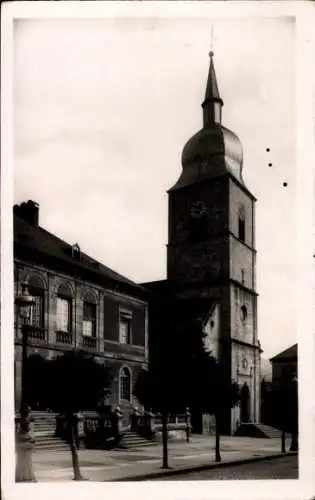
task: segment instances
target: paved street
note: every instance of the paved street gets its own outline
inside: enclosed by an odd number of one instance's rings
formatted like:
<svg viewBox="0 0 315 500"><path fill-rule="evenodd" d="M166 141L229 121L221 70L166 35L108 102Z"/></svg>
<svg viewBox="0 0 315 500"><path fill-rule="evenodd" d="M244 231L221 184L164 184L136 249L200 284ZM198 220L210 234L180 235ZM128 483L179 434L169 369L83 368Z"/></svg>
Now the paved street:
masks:
<svg viewBox="0 0 315 500"><path fill-rule="evenodd" d="M92 481L107 481L120 480L146 474L161 472L162 452L162 443L155 443L149 446L128 450L79 450L79 458L82 475ZM214 456L215 440L214 436L194 436L190 443L182 442L169 442L169 464L174 469L178 469L201 466L207 464L214 464ZM263 439L223 436L221 440L221 447L222 463L253 458L262 456L279 454L281 447L280 439ZM63 481L72 480L73 476L70 451L55 451L35 450L33 456L35 474L38 481ZM286 443L288 450L290 440Z"/></svg>
<svg viewBox="0 0 315 500"><path fill-rule="evenodd" d="M185 480L215 480L256 479L298 479L298 456L287 456L287 457L244 464L240 465L228 466L216 469L204 470L197 472L193 472L183 475L179 475L174 478L176 481ZM156 480L166 480L172 478L160 478Z"/></svg>

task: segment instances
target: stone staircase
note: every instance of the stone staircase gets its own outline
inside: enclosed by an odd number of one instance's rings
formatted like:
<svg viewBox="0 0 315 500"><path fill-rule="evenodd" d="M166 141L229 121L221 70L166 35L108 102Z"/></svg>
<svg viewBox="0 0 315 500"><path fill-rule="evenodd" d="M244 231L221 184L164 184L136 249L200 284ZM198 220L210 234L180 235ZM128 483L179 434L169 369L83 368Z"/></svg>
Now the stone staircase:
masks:
<svg viewBox="0 0 315 500"><path fill-rule="evenodd" d="M54 451L61 450L68 450L69 448L66 442L59 438L54 436L55 432L56 422L56 414L54 413L42 411L32 411L31 414L34 420L34 427L35 449L42 449Z"/></svg>
<svg viewBox="0 0 315 500"><path fill-rule="evenodd" d="M145 446L149 446L155 443L155 441L152 441L141 436L135 432L129 430L125 432L124 433L120 441L119 446L121 448L128 449L141 447Z"/></svg>
<svg viewBox="0 0 315 500"><path fill-rule="evenodd" d="M62 450L69 450L69 445L61 439L55 436L56 418L57 413L42 411L32 411L31 414L34 420L34 424L33 428L35 441L35 448L38 449L55 451ZM152 445L155 442L141 436L135 432L128 429L124 433L119 444L119 448L128 449ZM84 412L84 416L95 416L97 412Z"/></svg>
<svg viewBox="0 0 315 500"><path fill-rule="evenodd" d="M238 428L234 434L234 436L254 437L259 438L268 438L281 439L281 430L264 424L256 423L242 423Z"/></svg>

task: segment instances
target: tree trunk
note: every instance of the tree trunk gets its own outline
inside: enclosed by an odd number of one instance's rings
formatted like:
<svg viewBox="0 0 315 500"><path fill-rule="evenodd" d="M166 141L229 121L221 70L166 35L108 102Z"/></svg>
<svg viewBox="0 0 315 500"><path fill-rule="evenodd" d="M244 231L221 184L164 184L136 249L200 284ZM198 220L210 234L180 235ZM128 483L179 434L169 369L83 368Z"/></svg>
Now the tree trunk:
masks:
<svg viewBox="0 0 315 500"><path fill-rule="evenodd" d="M168 460L168 431L167 427L168 421L168 413L165 411L163 411L162 416L162 435L163 455L163 463L162 468L165 469L169 469Z"/></svg>
<svg viewBox="0 0 315 500"><path fill-rule="evenodd" d="M286 452L285 440L286 434L284 429L282 429L281 434L281 452L284 453Z"/></svg>
<svg viewBox="0 0 315 500"><path fill-rule="evenodd" d="M85 480L81 474L79 465L79 461L76 443L74 428L73 423L71 423L70 428L70 443L71 455L72 459L73 473L74 475L73 480L79 481L81 480Z"/></svg>
<svg viewBox="0 0 315 500"><path fill-rule="evenodd" d="M217 462L221 462L220 447L220 418L218 413L215 414L216 428L215 447L215 461Z"/></svg>
<svg viewBox="0 0 315 500"><path fill-rule="evenodd" d="M296 433L292 433L291 436L291 442L290 451L298 451L298 442L297 435Z"/></svg>

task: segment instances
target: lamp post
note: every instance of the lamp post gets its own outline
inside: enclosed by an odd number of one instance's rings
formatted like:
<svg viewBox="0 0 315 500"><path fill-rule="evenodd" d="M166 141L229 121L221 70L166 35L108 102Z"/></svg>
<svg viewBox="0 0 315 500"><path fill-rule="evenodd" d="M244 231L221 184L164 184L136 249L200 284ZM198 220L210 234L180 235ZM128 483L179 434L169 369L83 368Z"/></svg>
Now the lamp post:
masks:
<svg viewBox="0 0 315 500"><path fill-rule="evenodd" d="M32 311L32 307L35 301L28 291L28 285L25 283L21 283L22 293L17 296L14 303L17 305L22 322L21 328L22 334L22 359L21 394L20 417L20 423L17 442L16 482L36 482L33 470L32 461L32 456L33 440L29 433L30 415L29 407L27 403L26 380L26 372L27 352L29 325Z"/></svg>

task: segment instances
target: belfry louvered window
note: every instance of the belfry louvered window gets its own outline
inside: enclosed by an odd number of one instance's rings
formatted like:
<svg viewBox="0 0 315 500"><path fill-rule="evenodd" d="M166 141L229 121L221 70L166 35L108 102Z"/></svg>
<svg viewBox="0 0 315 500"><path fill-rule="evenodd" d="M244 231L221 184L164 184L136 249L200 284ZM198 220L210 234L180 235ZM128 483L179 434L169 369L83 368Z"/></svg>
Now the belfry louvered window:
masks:
<svg viewBox="0 0 315 500"><path fill-rule="evenodd" d="M239 212L238 225L238 237L241 241L245 242L245 209L243 205L240 208Z"/></svg>

